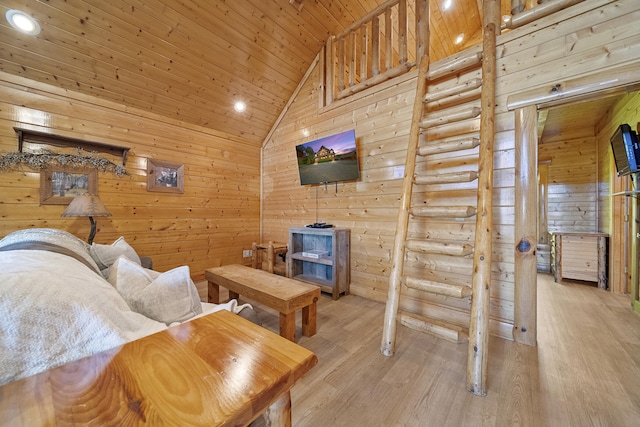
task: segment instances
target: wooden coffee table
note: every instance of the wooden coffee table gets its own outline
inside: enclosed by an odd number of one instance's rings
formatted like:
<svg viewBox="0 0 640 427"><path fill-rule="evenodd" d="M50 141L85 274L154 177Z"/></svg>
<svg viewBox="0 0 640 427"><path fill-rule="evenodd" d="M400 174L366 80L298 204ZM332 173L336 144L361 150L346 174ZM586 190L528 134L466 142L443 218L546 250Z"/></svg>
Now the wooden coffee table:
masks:
<svg viewBox="0 0 640 427"><path fill-rule="evenodd" d="M290 388L317 363L317 357L310 351L227 311L219 311L126 344L5 385L0 387L0 426L90 425L183 426L197 425L226 426L247 425L264 411L268 426L291 426Z"/></svg>
<svg viewBox="0 0 640 427"><path fill-rule="evenodd" d="M205 277L208 282L208 302L220 304L219 285L228 289L230 299L236 299L241 295L280 312L280 335L295 342L295 313L297 309L302 309L302 332L304 336L313 336L316 332L316 308L320 295L320 288L316 286L241 265L234 264L205 270Z"/></svg>

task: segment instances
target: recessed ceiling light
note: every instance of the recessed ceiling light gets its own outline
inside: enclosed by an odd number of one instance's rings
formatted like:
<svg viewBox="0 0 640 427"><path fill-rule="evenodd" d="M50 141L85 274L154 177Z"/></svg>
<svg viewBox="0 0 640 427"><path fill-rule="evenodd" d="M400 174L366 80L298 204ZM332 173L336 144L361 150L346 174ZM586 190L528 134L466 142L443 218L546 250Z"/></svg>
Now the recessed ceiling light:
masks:
<svg viewBox="0 0 640 427"><path fill-rule="evenodd" d="M455 40L455 44L460 44L464 39L464 33L460 33L462 34L459 34Z"/></svg>
<svg viewBox="0 0 640 427"><path fill-rule="evenodd" d="M302 133L304 137L308 137L310 134L309 130L308 129L304 129L303 128Z"/></svg>
<svg viewBox="0 0 640 427"><path fill-rule="evenodd" d="M442 5L442 9L446 11L447 10L452 6L452 0L444 0L443 4Z"/></svg>
<svg viewBox="0 0 640 427"><path fill-rule="evenodd" d="M240 112L244 112L246 109L246 105L245 103L241 101L237 101L234 105L234 107L235 111Z"/></svg>
<svg viewBox="0 0 640 427"><path fill-rule="evenodd" d="M21 11L12 9L7 11L5 16L10 25L15 29L23 33L30 35L36 35L40 33L40 26L36 20L26 13Z"/></svg>

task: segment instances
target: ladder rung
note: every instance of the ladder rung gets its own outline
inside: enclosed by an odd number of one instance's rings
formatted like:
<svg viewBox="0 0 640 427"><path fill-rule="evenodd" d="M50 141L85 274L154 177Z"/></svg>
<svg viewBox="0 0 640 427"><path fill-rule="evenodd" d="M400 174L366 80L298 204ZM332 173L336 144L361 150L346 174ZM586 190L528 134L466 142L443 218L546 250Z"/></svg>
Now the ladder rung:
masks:
<svg viewBox="0 0 640 427"><path fill-rule="evenodd" d="M409 288L432 293L440 295L449 296L457 298L466 298L472 295L472 291L471 287L462 285L450 284L429 281L427 280L406 276L404 280L405 285Z"/></svg>
<svg viewBox="0 0 640 427"><path fill-rule="evenodd" d="M451 60L440 64L438 68L432 68L427 74L429 80L433 80L443 76L456 73L456 72L470 67L479 65L482 60L482 52L476 52L469 52L460 56L456 56Z"/></svg>
<svg viewBox="0 0 640 427"><path fill-rule="evenodd" d="M479 116L481 112L481 107L473 107L467 110L451 113L444 113L432 118L426 118L422 119L420 123L420 127L424 129L434 126L475 118Z"/></svg>
<svg viewBox="0 0 640 427"><path fill-rule="evenodd" d="M420 217L443 218L468 218L476 214L476 208L472 206L423 206L419 207L414 207L410 209L411 215Z"/></svg>
<svg viewBox="0 0 640 427"><path fill-rule="evenodd" d="M451 107L460 104L469 100L479 99L481 95L482 88L478 88L471 91L466 92L436 101L430 102L425 105L428 111L439 110Z"/></svg>
<svg viewBox="0 0 640 427"><path fill-rule="evenodd" d="M410 313L404 312L399 312L398 316L401 324L415 330L428 333L455 343L461 343L468 342L468 333L461 327L454 325L450 325L434 319L430 319Z"/></svg>
<svg viewBox="0 0 640 427"><path fill-rule="evenodd" d="M482 85L482 80L479 78L475 78L464 82L456 86L425 95L424 102L427 103L436 101L466 92L478 88Z"/></svg>
<svg viewBox="0 0 640 427"><path fill-rule="evenodd" d="M479 138L467 138L463 139L455 140L441 143L431 143L427 145L419 147L418 154L423 156L464 150L468 149L472 149L479 146L480 142Z"/></svg>
<svg viewBox="0 0 640 427"><path fill-rule="evenodd" d="M409 250L415 252L456 256L465 256L473 254L473 246L467 243L447 242L428 240L407 240L405 243L405 247Z"/></svg>
<svg viewBox="0 0 640 427"><path fill-rule="evenodd" d="M461 172L457 172L441 174L423 175L414 177L414 184L436 184L455 183L470 182L478 178L478 173L475 171L463 171Z"/></svg>
<svg viewBox="0 0 640 427"><path fill-rule="evenodd" d="M466 134L473 134L478 133L480 126L480 120L466 120L464 121L452 123L430 128L424 134L428 141L443 139L445 139L446 135L454 135L458 136Z"/></svg>

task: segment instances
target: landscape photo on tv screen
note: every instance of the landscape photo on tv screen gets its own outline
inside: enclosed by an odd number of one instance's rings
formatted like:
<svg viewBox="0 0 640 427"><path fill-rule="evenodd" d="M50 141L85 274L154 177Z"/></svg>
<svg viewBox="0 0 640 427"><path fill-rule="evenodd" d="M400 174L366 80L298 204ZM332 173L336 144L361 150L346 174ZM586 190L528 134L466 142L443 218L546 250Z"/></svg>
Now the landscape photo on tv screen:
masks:
<svg viewBox="0 0 640 427"><path fill-rule="evenodd" d="M359 178L359 170L357 157L355 131L351 130L302 144L296 146L296 151L301 185L355 180Z"/></svg>

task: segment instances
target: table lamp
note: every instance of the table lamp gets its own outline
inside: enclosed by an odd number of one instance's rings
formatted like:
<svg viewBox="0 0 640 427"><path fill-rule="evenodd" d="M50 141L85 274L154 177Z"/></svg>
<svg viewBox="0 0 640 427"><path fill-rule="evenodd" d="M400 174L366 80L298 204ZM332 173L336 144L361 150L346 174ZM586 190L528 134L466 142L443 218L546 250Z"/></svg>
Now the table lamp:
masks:
<svg viewBox="0 0 640 427"><path fill-rule="evenodd" d="M104 204L97 195L96 195L86 193L81 195L76 196L71 202L61 216L63 217L84 216L88 216L91 224L91 231L87 242L91 245L96 233L96 223L93 218L99 216L111 216L111 213L109 212Z"/></svg>

